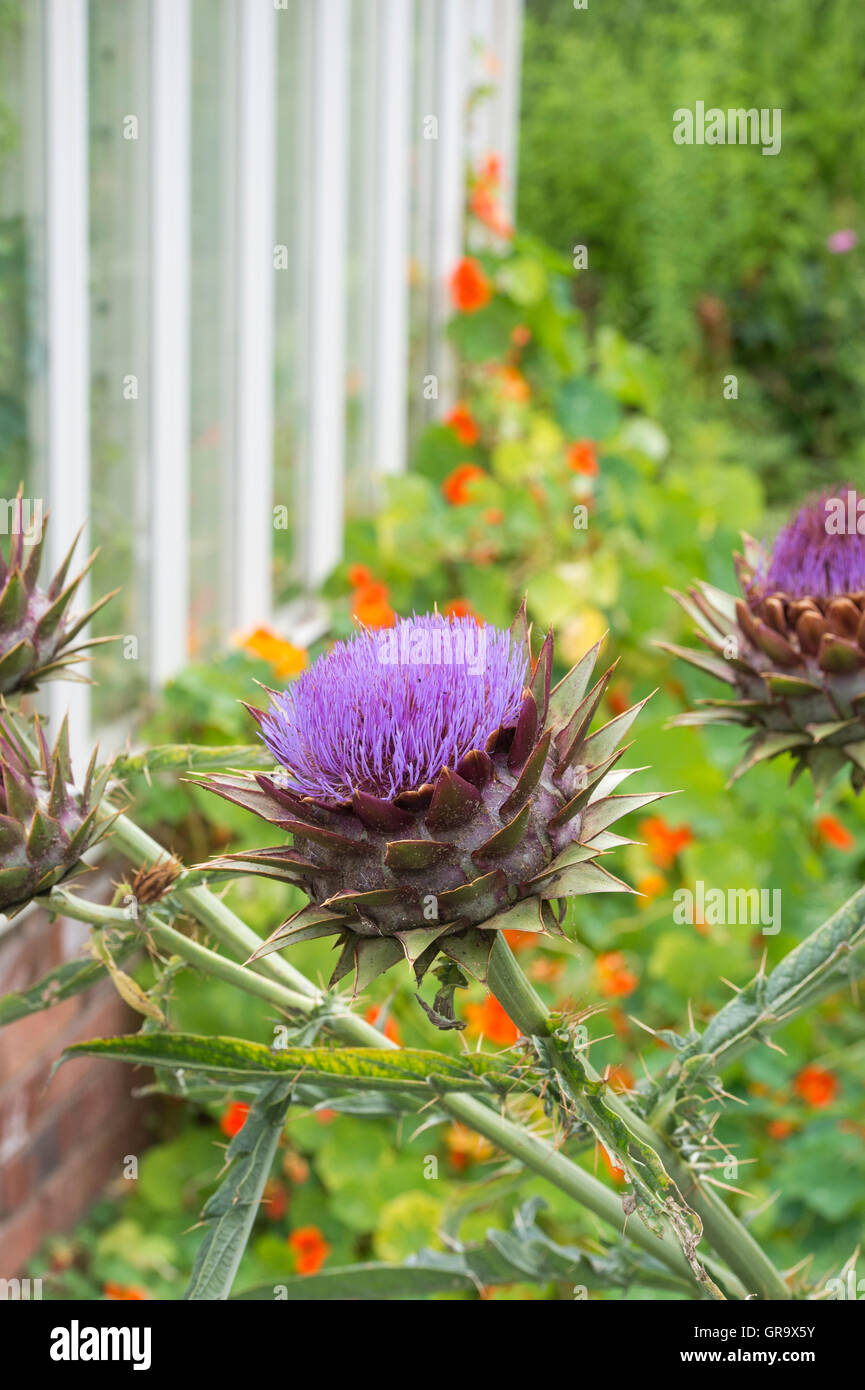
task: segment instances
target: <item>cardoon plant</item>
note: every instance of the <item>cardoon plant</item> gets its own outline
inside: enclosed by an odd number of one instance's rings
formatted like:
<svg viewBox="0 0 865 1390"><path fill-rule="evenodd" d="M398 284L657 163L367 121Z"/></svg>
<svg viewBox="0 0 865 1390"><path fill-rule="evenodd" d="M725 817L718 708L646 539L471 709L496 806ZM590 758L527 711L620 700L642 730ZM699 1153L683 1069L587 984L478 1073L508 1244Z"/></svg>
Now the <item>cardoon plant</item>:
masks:
<svg viewBox="0 0 865 1390"><path fill-rule="evenodd" d="M673 595L699 625L698 636L712 654L671 646L669 650L732 687L729 696L698 701L699 708L676 717L676 724L738 724L751 732L747 751L734 777L761 761L789 752L794 760L793 778L807 768L819 793L842 766L848 766L856 792L865 784L865 535L859 532L854 489L846 487L807 500L766 550L746 535L743 554L735 557L740 594L734 597L706 583L697 583L686 596Z"/></svg>
<svg viewBox="0 0 865 1390"><path fill-rule="evenodd" d="M9 916L74 872L84 854L105 834L113 817L101 803L111 770L108 766L96 774L94 754L80 790L74 786L69 750L68 726L64 720L52 751L47 744L38 716L31 721L35 749L10 711L0 713L0 911Z"/></svg>
<svg viewBox="0 0 865 1390"><path fill-rule="evenodd" d="M585 1027L547 1010L517 965L501 928L559 931L563 898L625 888L597 860L624 840L609 829L620 815L654 798L612 794L626 773L614 766L639 705L590 731L610 673L589 688L596 648L552 688L553 634L534 652L523 608L509 633L430 615L401 622L388 634L362 633L335 648L256 716L261 744L242 749L164 747L121 758L73 789L63 733L51 754L37 723L19 715L3 726L0 908L13 909L26 900L92 925L91 959L63 964L27 991L0 999L0 1022L11 1022L76 994L105 972L145 1021L139 1033L68 1047L63 1058L90 1053L156 1068L156 1089L208 1103L242 1095L251 1109L228 1147L226 1176L203 1210L204 1229L187 1298L228 1299L292 1106L457 1119L600 1219L610 1239L587 1250L557 1246L535 1223L535 1204L519 1209L512 1229L492 1244L462 1244L449 1234L449 1253L421 1251L404 1266L367 1263L308 1277L287 1273L278 1281L289 1298L366 1296L370 1279L409 1297L417 1280L425 1293L530 1279L626 1290L635 1282L686 1298L811 1297L804 1273L784 1278L715 1190L707 1158L724 1094L717 1075L732 1058L817 1000L865 973L865 889L766 975L763 971L701 1030L665 1034L671 1064L621 1097L592 1069ZM186 869L115 807L125 771L221 769L209 785L291 836L292 844L226 856L205 871ZM408 961L419 981L434 962L442 986L431 1014L438 1025L454 1025L453 992L468 972L488 983L522 1033L518 1047L502 1053L401 1049L355 1011L354 997L376 973ZM273 1047L234 1038L186 1035L170 1029L170 999L176 973L188 967L242 989L279 1021ZM202 877L262 873L305 889L311 904L263 940L202 883ZM85 900L64 881L111 819L111 843L136 869L110 904ZM331 987L318 988L279 953L284 944L334 934L341 949ZM574 1161L574 1148L595 1140L624 1171L627 1185L619 1195ZM146 992L119 967L142 944L148 945L157 979ZM814 606L833 634L837 610L816 594ZM771 627L749 585L751 620ZM353 969L353 993L339 986ZM248 1296L272 1299L271 1285Z"/></svg>
<svg viewBox="0 0 865 1390"><path fill-rule="evenodd" d="M419 982L440 953L485 982L496 932L519 921L524 930L559 930L551 903L568 895L627 890L597 859L622 840L608 829L619 817L656 799L654 794L612 795L631 770L613 769L625 750L618 747L640 709L636 705L591 735L588 730L610 679L609 670L588 689L599 644L551 690L554 644L551 632L533 662L523 605L511 633L475 623L472 618L414 617L384 631L364 631L336 646L283 693L274 693L266 713L253 708L262 739L278 764L276 775L215 776L210 788L292 834L292 846L249 851L219 859L214 867L247 870L297 884L311 901L272 934L263 952L315 937L335 936L341 949L330 986L353 971L355 994L400 959L410 962Z"/></svg>
<svg viewBox="0 0 865 1390"><path fill-rule="evenodd" d="M95 557L91 556L82 570L70 581L67 575L78 539L77 535L62 563L45 589L38 582L48 521L40 506L32 510L25 505L21 486L11 510L10 538L6 556L0 548L0 696L32 691L51 677L74 675L68 669L81 661L86 650L114 639L108 637L84 640L82 634L90 620L114 595L105 595L84 613L73 613L71 604Z"/></svg>

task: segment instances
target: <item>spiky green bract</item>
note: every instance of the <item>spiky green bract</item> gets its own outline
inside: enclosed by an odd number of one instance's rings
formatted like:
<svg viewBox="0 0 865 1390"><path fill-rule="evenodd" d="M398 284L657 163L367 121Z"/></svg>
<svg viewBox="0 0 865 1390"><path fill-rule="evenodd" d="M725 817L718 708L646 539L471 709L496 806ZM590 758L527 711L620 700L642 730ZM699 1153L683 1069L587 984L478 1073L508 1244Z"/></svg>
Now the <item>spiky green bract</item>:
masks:
<svg viewBox="0 0 865 1390"><path fill-rule="evenodd" d="M45 893L75 870L82 855L104 835L115 817L100 805L111 770L105 766L97 775L95 751L81 790L73 785L67 721L63 722L53 749L49 750L38 716L34 717L25 735L25 725L3 708L0 712L0 912L11 916L35 897Z"/></svg>
<svg viewBox="0 0 865 1390"><path fill-rule="evenodd" d="M103 597L83 614L72 614L70 605L95 556L91 556L80 573L67 583L67 576L78 535L73 542L62 564L45 590L38 586L38 578L48 521L47 514L36 523L26 512L20 487L12 508L8 555L0 548L0 695L31 692L45 680L61 676L71 679L81 679L68 669L82 660L85 650L115 639L108 637L79 642L75 640L91 619L117 591Z"/></svg>
<svg viewBox="0 0 865 1390"><path fill-rule="evenodd" d="M735 557L741 596L734 596L703 582L697 583L684 595L671 591L673 597L698 624L697 635L708 652L662 643L661 647L728 685L725 697L696 701L698 707L675 717L672 724L703 727L718 724L739 725L750 732L745 754L731 776L731 783L756 764L789 752L794 761L792 781L805 769L811 774L818 799L840 768L849 767L852 785L857 792L865 785L865 591L845 594L791 597L787 592L770 592L755 579L766 571L767 559L758 543L746 535L743 554Z"/></svg>
<svg viewBox="0 0 865 1390"><path fill-rule="evenodd" d="M514 722L494 728L481 747L469 748L453 767L442 767L429 782L388 799L359 791L346 801L297 794L278 776L248 773L205 779L211 790L292 834L292 846L239 852L213 861L209 868L259 874L301 886L311 902L273 932L258 955L304 940L333 935L341 949L331 984L353 971L355 994L399 960L409 961L419 982L440 953L484 982L496 931L507 928L559 931L551 903L575 894L631 890L597 863L603 852L627 842L609 830L619 817L656 799L658 794L612 795L629 772L614 767L624 750L619 747L642 706L638 704L591 734L589 730L612 673L608 671L588 689L600 644L596 644L551 692L554 645L551 631L534 661L524 604L511 628L511 641L525 654L527 681Z"/></svg>

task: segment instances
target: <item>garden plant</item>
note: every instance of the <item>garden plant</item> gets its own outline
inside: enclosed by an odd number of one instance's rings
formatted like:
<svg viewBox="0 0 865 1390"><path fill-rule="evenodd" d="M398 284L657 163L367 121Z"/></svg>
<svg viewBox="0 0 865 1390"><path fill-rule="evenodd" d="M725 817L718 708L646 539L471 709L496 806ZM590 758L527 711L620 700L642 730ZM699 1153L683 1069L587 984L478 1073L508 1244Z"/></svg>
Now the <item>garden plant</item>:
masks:
<svg viewBox="0 0 865 1390"><path fill-rule="evenodd" d="M423 1242L402 1260L370 1259L271 1277L240 1292L249 1298L420 1297L517 1285L597 1292L638 1288L688 1300L801 1299L826 1296L807 1264L781 1270L729 1200L731 1152L719 1132L732 1097L724 1081L743 1054L779 1048L772 1035L853 987L865 970L865 890L854 896L705 1020L663 1029L645 1076L621 1085L591 1057L604 1035L599 998L551 1011L519 963L526 937L589 935L597 895L631 891L606 865L633 842L611 827L676 788L619 793L632 741L639 745L643 699L608 715L611 671L595 672L601 636L571 664L557 665L555 633L535 631L521 602L510 625L437 609L396 622L360 624L289 683L266 689L262 710L250 679L247 744L163 744L73 770L65 725L50 748L29 696L44 680L70 674L80 620L69 619L66 567L45 586L20 516L0 571L0 672L3 677L0 910L11 915L29 903L91 925L90 958L64 965L27 992L0 1001L4 1023L47 1008L107 973L143 1021L137 1033L74 1045L60 1060L96 1054L153 1070L147 1090L193 1105L243 1105L219 1178L204 1204L187 1298L228 1299L284 1139L298 1114L394 1117L426 1134L453 1122L484 1140L500 1161L475 1198L529 1170L570 1206L596 1217L598 1234L565 1244L552 1237L537 1194L518 1204L510 1223L471 1239L457 1220L434 1249ZM709 724L721 716L752 731L750 764L788 751L812 772L819 792L843 764L861 773L863 537L832 535L816 564L812 537L824 504L818 498L762 553L751 548L738 601L705 584L683 600L715 651L686 654L735 693L685 716ZM138 823L128 788L165 776L192 779L205 802L216 794L265 822L264 845L211 847L198 864L172 856ZM188 975L216 980L248 999L271 1033L270 1043L173 1027L173 994ZM473 982L510 1019L515 1039L502 1051L451 1045L463 1026L454 999ZM367 1016L364 996L377 977L401 978L410 970L416 983L419 1046L400 1046L387 1027L387 1004ZM220 894L247 877L277 880L281 910L258 932ZM88 898L81 857L102 841L129 866L109 903ZM315 983L284 950L333 937L339 953L328 983ZM579 1161L594 1148L619 1177L617 1191ZM142 951L150 958L146 978L133 964Z"/></svg>

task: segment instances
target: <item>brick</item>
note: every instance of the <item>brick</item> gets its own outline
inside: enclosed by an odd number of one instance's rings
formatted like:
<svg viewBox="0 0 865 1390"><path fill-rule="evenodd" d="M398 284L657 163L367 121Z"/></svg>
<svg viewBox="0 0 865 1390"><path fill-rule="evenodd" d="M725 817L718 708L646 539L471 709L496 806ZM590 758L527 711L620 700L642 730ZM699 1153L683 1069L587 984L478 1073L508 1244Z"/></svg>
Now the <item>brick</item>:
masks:
<svg viewBox="0 0 865 1390"><path fill-rule="evenodd" d="M35 1193L38 1183L38 1166L35 1154L31 1150L19 1153L5 1163L0 1171L0 1220L10 1217L20 1210Z"/></svg>
<svg viewBox="0 0 865 1390"><path fill-rule="evenodd" d="M82 1136L92 1136L109 1131L118 1114L125 1110L134 1111L137 1103L129 1097L129 1076L117 1075L117 1068L97 1063L89 1084L63 1107L56 1120L59 1150L64 1157L80 1144Z"/></svg>
<svg viewBox="0 0 865 1390"><path fill-rule="evenodd" d="M40 1189L39 1197L43 1207L44 1230L55 1233L69 1228L104 1189L111 1177L120 1177L122 1160L126 1153L135 1152L141 1136L140 1122L137 1116L122 1115L110 1130L104 1130L89 1143L82 1145Z"/></svg>
<svg viewBox="0 0 865 1390"><path fill-rule="evenodd" d="M28 1148L28 1152L33 1155L37 1168L40 1183L52 1176L60 1164L60 1146L59 1123L51 1123L43 1129Z"/></svg>
<svg viewBox="0 0 865 1390"><path fill-rule="evenodd" d="M59 933L50 925L41 936L23 935L19 938L13 937L10 944L0 954L0 993L24 992L29 989L58 963L58 951Z"/></svg>
<svg viewBox="0 0 865 1390"><path fill-rule="evenodd" d="M0 1111L0 1166L26 1144L30 1130L30 1098L27 1086L22 1084L14 1089L10 1088L9 1094L4 1096L2 1107Z"/></svg>
<svg viewBox="0 0 865 1390"><path fill-rule="evenodd" d="M78 1013L78 1000L73 998L64 1001L43 1012L29 1016L9 1025L0 1031L0 1087L4 1086L16 1073L27 1069L39 1057L57 1055L58 1045L68 1032Z"/></svg>
<svg viewBox="0 0 865 1390"><path fill-rule="evenodd" d="M21 1274L25 1266L41 1245L44 1231L42 1207L37 1195L7 1221L0 1223L0 1277L12 1278Z"/></svg>

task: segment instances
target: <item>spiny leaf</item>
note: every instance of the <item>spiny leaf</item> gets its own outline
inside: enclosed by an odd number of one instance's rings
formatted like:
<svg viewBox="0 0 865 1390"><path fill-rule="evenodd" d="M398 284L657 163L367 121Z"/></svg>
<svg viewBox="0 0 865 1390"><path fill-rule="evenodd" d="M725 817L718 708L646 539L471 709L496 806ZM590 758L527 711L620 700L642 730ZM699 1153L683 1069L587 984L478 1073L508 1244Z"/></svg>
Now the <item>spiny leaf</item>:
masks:
<svg viewBox="0 0 865 1390"><path fill-rule="evenodd" d="M438 1090L483 1088L486 1079L503 1083L509 1080L508 1074L497 1060L476 1053L455 1059L424 1050L292 1048L270 1050L264 1045L226 1037L211 1037L179 1033L155 1032L105 1039L95 1039L68 1047L61 1058L61 1063L76 1056L99 1056L151 1067L183 1068L222 1078L289 1078L303 1075L305 1080L338 1080L341 1086L365 1088L370 1082L379 1087L393 1086Z"/></svg>
<svg viewBox="0 0 865 1390"><path fill-rule="evenodd" d="M263 1087L253 1103L242 1129L232 1138L226 1157L232 1165L223 1182L206 1204L203 1213L207 1229L198 1251L185 1298L192 1301L227 1300L254 1223L282 1131L290 1095L290 1085L282 1080Z"/></svg>

